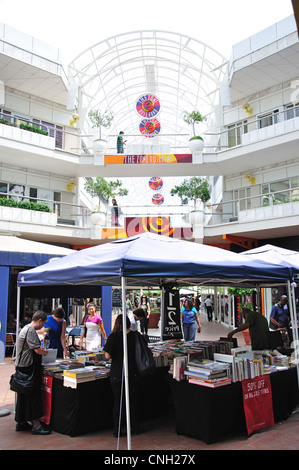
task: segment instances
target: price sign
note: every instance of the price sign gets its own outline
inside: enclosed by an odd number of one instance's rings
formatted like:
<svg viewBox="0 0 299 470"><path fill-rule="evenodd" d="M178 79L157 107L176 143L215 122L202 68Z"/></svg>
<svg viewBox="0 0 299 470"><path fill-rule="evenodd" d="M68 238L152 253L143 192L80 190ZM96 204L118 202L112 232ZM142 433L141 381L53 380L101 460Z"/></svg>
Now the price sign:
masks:
<svg viewBox="0 0 299 470"><path fill-rule="evenodd" d="M165 290L164 297L163 325L162 336L162 340L175 339L182 339L183 337L181 328L180 313L180 307L179 290Z"/></svg>
<svg viewBox="0 0 299 470"><path fill-rule="evenodd" d="M264 375L255 378L242 381L243 397L244 410L248 434L250 434L259 429L260 429L275 425L274 424L272 396L272 392L270 378L268 375Z"/></svg>

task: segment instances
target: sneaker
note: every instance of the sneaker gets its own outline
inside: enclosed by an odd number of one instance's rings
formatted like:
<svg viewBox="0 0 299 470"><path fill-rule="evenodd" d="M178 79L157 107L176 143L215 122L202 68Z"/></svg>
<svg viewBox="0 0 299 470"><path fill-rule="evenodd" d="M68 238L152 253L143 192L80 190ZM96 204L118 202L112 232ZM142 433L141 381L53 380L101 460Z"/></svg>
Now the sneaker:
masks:
<svg viewBox="0 0 299 470"><path fill-rule="evenodd" d="M32 431L31 429L32 434L37 435L47 435L51 433L52 432L48 429L44 429L40 424L40 426L36 428L32 427Z"/></svg>

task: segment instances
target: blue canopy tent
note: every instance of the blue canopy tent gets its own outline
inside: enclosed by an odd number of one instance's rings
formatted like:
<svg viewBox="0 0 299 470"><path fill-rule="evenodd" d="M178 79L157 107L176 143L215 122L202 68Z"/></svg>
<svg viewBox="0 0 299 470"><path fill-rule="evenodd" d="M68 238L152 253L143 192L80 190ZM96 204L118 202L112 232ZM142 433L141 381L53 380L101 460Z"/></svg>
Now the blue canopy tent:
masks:
<svg viewBox="0 0 299 470"><path fill-rule="evenodd" d="M293 328L293 337L294 343L298 348L299 342L298 338L297 317L296 309L295 288L297 285L296 281L299 277L299 252L275 246L270 244L267 244L260 247L244 252L245 257L251 260L258 260L267 262L273 264L284 266L289 268L292 274L292 279L287 282L288 287L289 307L290 315ZM297 363L298 373L298 381L299 379L299 367Z"/></svg>
<svg viewBox="0 0 299 470"><path fill-rule="evenodd" d="M1 233L0 236L0 279L1 289L0 308L0 363L3 363L5 359L6 337L7 329L7 317L9 306L11 309L11 291L14 287L14 277L12 280L12 271L18 269L32 268L46 263L53 259L60 258L73 252L71 249L33 241L21 238L13 234Z"/></svg>
<svg viewBox="0 0 299 470"><path fill-rule="evenodd" d="M180 285L190 285L201 284L244 285L257 286L261 284L282 283L290 279L293 273L286 267L248 258L222 249L149 233L145 233L122 240L115 241L76 252L59 260L19 273L18 278L18 289L25 289L33 286L37 289L47 286L55 288L61 284L65 286L82 285L122 285L122 304L125 305L126 297L126 286L162 286L168 283L176 283ZM124 372L126 396L127 428L128 449L132 448L131 443L129 409L128 372L127 360L125 316L124 317Z"/></svg>
<svg viewBox="0 0 299 470"><path fill-rule="evenodd" d="M18 282L19 287L36 286L51 286L63 284L72 285L82 284L115 285L121 285L121 278L125 277L130 286L139 285L159 285L175 280L184 285L188 285L210 283L254 285L285 281L291 278L293 272L289 267L248 258L242 254L238 254L214 247L148 233L144 233L124 240L119 240L85 249L50 263L19 273Z"/></svg>

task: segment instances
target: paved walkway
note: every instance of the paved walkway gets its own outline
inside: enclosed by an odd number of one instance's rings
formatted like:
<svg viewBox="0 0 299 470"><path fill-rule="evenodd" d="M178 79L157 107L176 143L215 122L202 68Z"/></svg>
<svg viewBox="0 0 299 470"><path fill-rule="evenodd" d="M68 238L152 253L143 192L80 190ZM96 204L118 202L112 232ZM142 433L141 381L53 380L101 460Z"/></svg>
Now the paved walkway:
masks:
<svg viewBox="0 0 299 470"><path fill-rule="evenodd" d="M276 423L273 427L258 432L248 437L246 433L225 436L214 444L206 444L199 440L176 434L174 416L169 415L143 423L143 432L139 435L132 435L131 447L132 451L145 450L155 452L162 451L179 452L191 455L197 451L206 450L299 450L299 412L294 412L286 421ZM127 450L127 437L122 437L119 441L113 437L111 430L106 430L75 437L71 437L54 432L46 436L34 436L29 432L16 432L14 417L14 393L9 390L9 378L14 369L14 364L11 359L7 358L4 364L0 364L0 410L9 409L10 415L0 417L0 450L94 450L111 451ZM203 327L200 339L216 339L227 334L228 329L217 323L208 323L204 314L200 316ZM238 336L239 347L243 345L243 338ZM150 335L157 335L158 330L151 330Z"/></svg>

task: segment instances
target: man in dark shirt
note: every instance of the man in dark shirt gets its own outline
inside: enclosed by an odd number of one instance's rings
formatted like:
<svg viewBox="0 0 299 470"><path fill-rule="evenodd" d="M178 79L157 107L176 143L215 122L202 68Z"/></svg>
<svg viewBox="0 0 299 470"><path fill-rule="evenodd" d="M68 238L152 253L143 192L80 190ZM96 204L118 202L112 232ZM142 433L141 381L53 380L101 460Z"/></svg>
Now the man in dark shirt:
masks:
<svg viewBox="0 0 299 470"><path fill-rule="evenodd" d="M249 328L249 333L251 341L252 350L261 350L269 348L269 332L268 323L265 317L261 314L257 312L253 311L248 308L244 308L242 313L245 320L245 323L244 323L234 330L228 333L227 337L230 338L236 333L244 330Z"/></svg>
<svg viewBox="0 0 299 470"><path fill-rule="evenodd" d="M290 317L288 305L288 299L286 295L282 295L278 303L275 304L272 308L270 315L270 321L273 326L273 329L280 328L286 328L287 331L289 336L290 341L292 341L292 332L290 326Z"/></svg>

